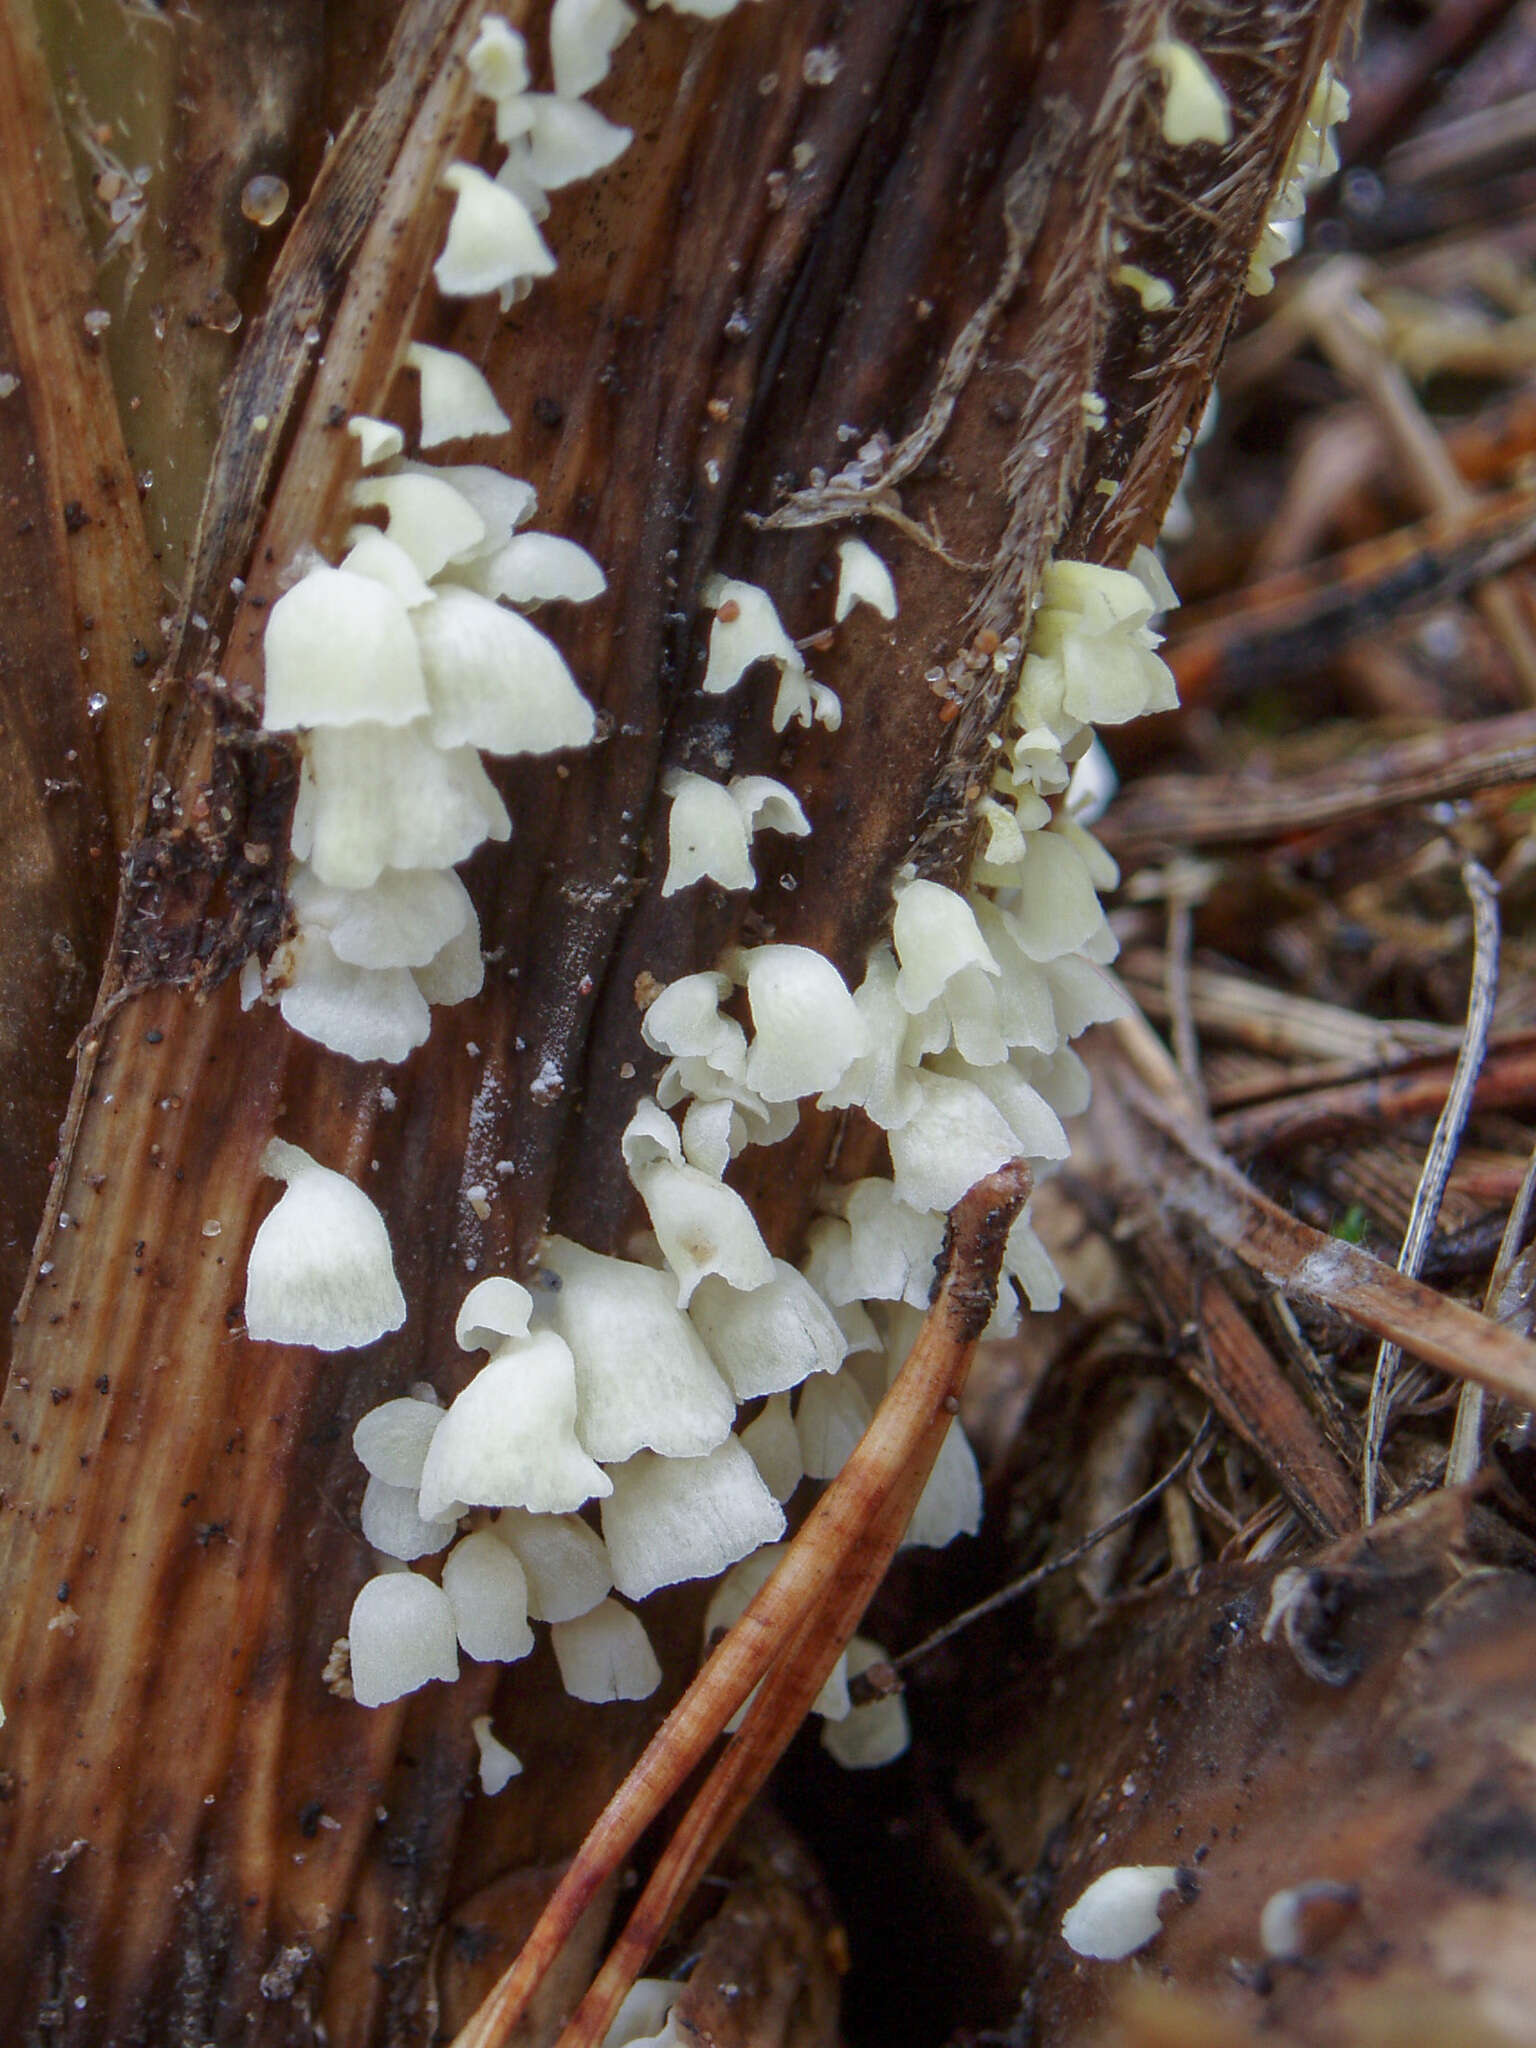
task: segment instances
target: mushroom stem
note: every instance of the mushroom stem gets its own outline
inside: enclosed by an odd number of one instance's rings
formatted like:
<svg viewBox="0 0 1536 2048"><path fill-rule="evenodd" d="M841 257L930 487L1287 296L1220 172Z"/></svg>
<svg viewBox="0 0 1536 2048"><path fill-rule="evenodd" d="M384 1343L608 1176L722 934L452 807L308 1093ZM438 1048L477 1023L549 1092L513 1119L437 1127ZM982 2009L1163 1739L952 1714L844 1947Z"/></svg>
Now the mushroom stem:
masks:
<svg viewBox="0 0 1536 2048"><path fill-rule="evenodd" d="M772 1671L738 1733L706 1780L660 1860L627 1926L565 2032L558 2048L596 2048L626 1993L693 1886L782 1753L853 1633L889 1563L944 1439L979 1337L992 1312L1007 1235L1031 1190L1029 1170L1015 1161L977 1183L952 1210L939 1287L915 1345L861 1441L789 1546L783 1561L723 1639L595 1823L518 1956L453 2042L452 2048L503 2048L592 1898L682 1784L759 1680Z"/></svg>

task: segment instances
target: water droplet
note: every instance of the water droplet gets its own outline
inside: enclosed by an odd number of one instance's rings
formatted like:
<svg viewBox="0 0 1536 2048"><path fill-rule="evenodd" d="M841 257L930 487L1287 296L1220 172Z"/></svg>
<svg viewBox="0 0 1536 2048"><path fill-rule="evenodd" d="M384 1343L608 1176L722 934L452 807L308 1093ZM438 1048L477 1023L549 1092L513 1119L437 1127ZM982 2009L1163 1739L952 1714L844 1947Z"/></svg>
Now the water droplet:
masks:
<svg viewBox="0 0 1536 2048"><path fill-rule="evenodd" d="M230 334L236 332L241 325L243 316L239 305L230 293L221 288L210 295L202 314L204 325L216 332Z"/></svg>
<svg viewBox="0 0 1536 2048"><path fill-rule="evenodd" d="M89 714L94 717L98 717L104 714L108 707L108 697L103 693L99 691L90 694L87 699L87 709Z"/></svg>
<svg viewBox="0 0 1536 2048"><path fill-rule="evenodd" d="M259 227L271 227L281 220L289 204L289 187L281 178L268 174L258 174L248 180L241 193L241 209L246 218Z"/></svg>

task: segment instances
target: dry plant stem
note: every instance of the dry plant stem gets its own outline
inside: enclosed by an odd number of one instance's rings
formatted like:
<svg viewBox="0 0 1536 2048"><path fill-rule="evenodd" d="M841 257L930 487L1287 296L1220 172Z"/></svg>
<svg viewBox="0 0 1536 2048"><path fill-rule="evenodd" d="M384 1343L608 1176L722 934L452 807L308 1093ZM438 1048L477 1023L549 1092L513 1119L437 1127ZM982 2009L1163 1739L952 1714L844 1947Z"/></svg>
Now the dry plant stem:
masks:
<svg viewBox="0 0 1536 2048"><path fill-rule="evenodd" d="M1278 778L1249 774L1201 778L1179 775L1154 777L1134 786L1108 815L1101 834L1117 853L1129 853L1160 845L1239 844L1286 838L1304 831L1349 822L1413 804L1460 797L1536 777L1536 712L1522 712L1433 731L1381 747L1367 746L1355 757L1310 774Z"/></svg>
<svg viewBox="0 0 1536 2048"><path fill-rule="evenodd" d="M860 1547L837 1578L831 1599L805 1619L769 1670L740 1727L663 1852L627 1924L559 2042L558 2048L599 2048L624 1997L793 1738L867 1608L896 1549L951 1418L940 1411L913 1466L904 1469L865 1527Z"/></svg>
<svg viewBox="0 0 1536 2048"><path fill-rule="evenodd" d="M1388 1128L1406 1118L1438 1113L1455 1075L1454 1061L1436 1060L1395 1071L1288 1094L1216 1117L1213 1134L1224 1150L1241 1156L1292 1143L1327 1129L1355 1124ZM1478 1110L1523 1109L1536 1099L1536 1036L1525 1032L1504 1043L1494 1043L1474 1084L1473 1104Z"/></svg>
<svg viewBox="0 0 1536 2048"><path fill-rule="evenodd" d="M207 657L233 575L248 570L242 601L222 655L219 687L236 703L259 703L261 622L299 543L334 533L346 484L357 472L357 443L334 426L333 409L378 411L398 367L425 285L427 256L438 227L435 190L469 100L462 57L479 17L462 3L446 20L436 6L420 0L397 24L387 91L335 144L278 263L267 311L233 378L206 492L189 592L178 619L166 677L185 679ZM55 1231L106 1027L136 978L182 979L170 957L141 964L138 921L154 923L157 951L182 926L185 961L196 979L206 958L200 922L225 850L214 834L200 900L168 909L158 890L122 889L103 982L83 1040L53 1176L15 1316L24 1321ZM153 820L172 838L210 810L203 793L218 783L223 738L206 702L185 691L169 702L132 828L142 859L154 776L163 775L176 792L172 817ZM351 277L362 282L344 297L311 388L311 334L361 237L364 246ZM258 536L258 525L286 425L308 387L311 394L279 490ZM418 111L414 89L446 45L454 61L442 61Z"/></svg>
<svg viewBox="0 0 1536 2048"><path fill-rule="evenodd" d="M1510 1212L1484 1297L1483 1314L1491 1319L1499 1316L1503 1295L1523 1244L1536 1194L1536 1151L1532 1153L1519 1191ZM1444 1479L1447 1486L1471 1482L1481 1463L1481 1430L1486 1396L1481 1386L1466 1385L1461 1390Z"/></svg>
<svg viewBox="0 0 1536 2048"><path fill-rule="evenodd" d="M920 1336L847 1464L817 1502L779 1567L715 1650L589 1833L518 1958L455 2041L454 2048L502 2048L598 1888L672 1797L767 1670L780 1658L790 1660L803 1682L796 1652L842 1622L843 1589L851 1572L862 1593L846 1629L849 1636L888 1563L953 1415L977 1339L991 1312L1006 1235L1029 1192L1029 1173L1018 1165L979 1183L953 1211L943 1276ZM787 1698L776 1720L764 1713L761 1699L722 1761L720 1786L742 1792L744 1805L794 1733L804 1708L790 1720ZM826 1672L804 1697L808 1707ZM776 1747L768 1756L770 1719ZM892 1496L906 1505L899 1517Z"/></svg>
<svg viewBox="0 0 1536 2048"><path fill-rule="evenodd" d="M1536 1407L1536 1345L1488 1322L1483 1316L1398 1273L1356 1247L1303 1225L1261 1195L1165 1098L1168 1062L1150 1066L1133 1030L1117 1023L1108 1033L1118 1055L1101 1053L1092 1061L1121 1110L1165 1142L1157 1149L1127 1144L1128 1163L1166 1206L1184 1216L1276 1287L1326 1306L1369 1333L1399 1342L1416 1357L1458 1379L1473 1381L1525 1407Z"/></svg>
<svg viewBox="0 0 1536 2048"><path fill-rule="evenodd" d="M1180 1366L1228 1427L1254 1449L1312 1533L1329 1540L1354 1524L1354 1496L1345 1471L1314 1419L1218 1275L1199 1272L1188 1251L1172 1233L1150 1222L1137 1233L1136 1245L1152 1286L1165 1305Z"/></svg>
<svg viewBox="0 0 1536 2048"><path fill-rule="evenodd" d="M1446 1185L1472 1104L1476 1081L1484 1060L1498 982L1500 937L1497 884L1481 865L1471 858L1463 865L1463 879L1473 910L1473 967L1464 1039L1451 1084L1434 1131L1416 1191L1397 1267L1408 1277L1417 1277L1441 1206ZM1390 1418L1394 1386L1402 1354L1401 1346L1390 1339L1381 1345L1372 1379L1361 1473L1363 1521L1368 1525L1376 1519L1380 1459Z"/></svg>
<svg viewBox="0 0 1536 2048"><path fill-rule="evenodd" d="M1340 259L1325 266L1306 289L1313 332L1339 374L1359 390L1376 413L1393 446L1407 484L1425 513L1470 515L1476 502L1416 397L1404 371L1389 357L1381 339L1381 321L1359 290L1368 272L1354 260ZM1536 643L1518 595L1509 584L1494 576L1477 587L1473 602L1505 650L1527 695L1536 697Z"/></svg>
<svg viewBox="0 0 1536 2048"><path fill-rule="evenodd" d="M1263 983L1249 976L1192 964L1187 973L1192 1023L1255 1052L1286 1060L1307 1059L1370 1071L1429 1053L1454 1052L1461 1039L1460 1030L1407 1019L1379 1020ZM1123 952L1117 970L1145 1009L1162 994L1158 984L1164 973L1162 954L1147 947Z"/></svg>
<svg viewBox="0 0 1536 2048"><path fill-rule="evenodd" d="M1517 489L1452 513L1435 513L1418 524L1356 544L1303 569L1288 571L1179 616L1167 652L1186 705L1220 690L1234 692L1307 672L1356 640L1375 635L1528 557L1536 543L1536 494Z"/></svg>

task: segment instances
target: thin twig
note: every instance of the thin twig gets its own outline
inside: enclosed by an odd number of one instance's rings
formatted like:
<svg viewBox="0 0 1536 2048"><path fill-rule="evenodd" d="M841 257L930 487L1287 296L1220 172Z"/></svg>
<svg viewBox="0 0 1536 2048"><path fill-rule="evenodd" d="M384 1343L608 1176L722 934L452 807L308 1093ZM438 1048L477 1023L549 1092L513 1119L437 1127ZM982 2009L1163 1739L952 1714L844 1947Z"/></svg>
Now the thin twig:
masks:
<svg viewBox="0 0 1536 2048"><path fill-rule="evenodd" d="M1148 1488L1068 1550L1015 1579L981 1601L959 1613L913 1647L890 1660L894 1669L902 1672L975 1623L1022 1598L1052 1576L1079 1563L1109 1537L1132 1522L1187 1472L1210 1432L1213 1419L1208 1411L1193 1438L1172 1466Z"/></svg>
<svg viewBox="0 0 1536 2048"><path fill-rule="evenodd" d="M1502 717L1437 729L1382 747L1369 737L1358 753L1325 769L1302 775L1276 776L1248 772L1226 777L1175 775L1148 778L1128 789L1103 823L1102 836L1119 857L1152 845L1242 844L1289 838L1312 829L1341 825L1419 803L1464 797L1485 789L1516 784L1536 777L1536 712L1522 711Z"/></svg>
<svg viewBox="0 0 1536 2048"><path fill-rule="evenodd" d="M1476 1082L1484 1060L1498 982L1500 935L1497 883L1477 861L1469 858L1463 865L1462 876L1473 910L1473 964L1465 1035L1456 1070L1425 1159L1398 1262L1398 1271L1416 1278L1442 1205L1446 1185L1472 1105ZM1390 1339L1381 1345L1372 1381L1361 1470L1363 1520L1367 1526L1376 1520L1380 1461L1403 1349Z"/></svg>

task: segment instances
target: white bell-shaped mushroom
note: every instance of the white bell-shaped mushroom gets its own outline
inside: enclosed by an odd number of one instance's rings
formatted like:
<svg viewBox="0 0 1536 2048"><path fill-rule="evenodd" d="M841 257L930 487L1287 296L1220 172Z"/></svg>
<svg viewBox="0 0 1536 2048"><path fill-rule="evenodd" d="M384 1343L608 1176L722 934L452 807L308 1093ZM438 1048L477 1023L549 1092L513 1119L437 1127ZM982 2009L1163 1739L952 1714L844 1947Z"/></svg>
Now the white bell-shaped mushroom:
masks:
<svg viewBox="0 0 1536 2048"><path fill-rule="evenodd" d="M526 92L530 80L524 37L500 15L487 14L482 20L465 60L475 92L498 103Z"/></svg>
<svg viewBox="0 0 1536 2048"><path fill-rule="evenodd" d="M522 1773L523 1767L515 1753L493 1734L490 1714L473 1717L471 1724L479 1755L479 1778L482 1792L488 1796L496 1795L514 1778Z"/></svg>
<svg viewBox="0 0 1536 2048"><path fill-rule="evenodd" d="M705 1457L671 1458L643 1452L611 1471L613 1490L602 1506L603 1531L618 1590L628 1598L640 1599L664 1585L696 1578L711 1578L765 1542L776 1541L785 1531L784 1513L768 1491L751 1458L735 1437L728 1437Z"/></svg>
<svg viewBox="0 0 1536 2048"><path fill-rule="evenodd" d="M376 1477L369 1477L360 1506L360 1525L366 1541L383 1555L408 1562L443 1551L452 1542L457 1532L459 1503L450 1503L445 1513L430 1520L420 1515L416 1487L392 1485Z"/></svg>
<svg viewBox="0 0 1536 2048"><path fill-rule="evenodd" d="M474 165L455 161L443 172L442 185L456 196L446 242L432 272L440 291L447 297L469 297L510 288L522 280L549 276L557 266L526 206L512 193Z"/></svg>
<svg viewBox="0 0 1536 2048"><path fill-rule="evenodd" d="M582 1448L575 1430L577 1408L576 1369L567 1345L553 1331L543 1330L510 1342L476 1376L450 1406L432 1442L423 1468L421 1491L422 1512L430 1516L454 1498L483 1506L519 1506L538 1512L567 1512L610 1490L607 1478Z"/></svg>
<svg viewBox="0 0 1536 2048"><path fill-rule="evenodd" d="M430 583L450 563L469 559L487 540L486 523L470 498L455 486L451 470L429 471L417 466L381 476L364 478L352 488L352 501L359 509L382 508L388 517L388 538L410 558L420 575ZM354 543L365 529L354 529Z"/></svg>
<svg viewBox="0 0 1536 2048"><path fill-rule="evenodd" d="M746 1064L746 1035L740 1023L721 1013L720 1004L731 992L730 979L722 973L705 971L686 975L666 985L645 1010L640 1031L647 1045L660 1053L704 1059L722 1075L743 1077Z"/></svg>
<svg viewBox="0 0 1536 2048"><path fill-rule="evenodd" d="M475 911L463 883L452 870L386 869L370 887L360 890L339 890L321 883L304 864L296 864L289 874L289 894L303 929L322 931L337 959L354 966L371 969L426 966L443 948L475 922Z"/></svg>
<svg viewBox="0 0 1536 2048"><path fill-rule="evenodd" d="M798 1434L795 1428L788 1393L768 1398L757 1417L740 1432L740 1441L751 1457L770 1494L782 1504L788 1501L805 1475Z"/></svg>
<svg viewBox="0 0 1536 2048"><path fill-rule="evenodd" d="M812 1374L836 1372L847 1350L831 1310L805 1278L783 1260L772 1261L772 1279L753 1290L741 1290L718 1278L705 1278L697 1288L690 1306L690 1317L739 1402L791 1389Z"/></svg>
<svg viewBox="0 0 1536 2048"><path fill-rule="evenodd" d="M820 1736L823 1746L844 1769L878 1768L902 1755L910 1744L910 1727L903 1698L897 1692L853 1706L845 1718L826 1721ZM855 1635L845 1654L845 1667L850 1680L887 1661L885 1650L871 1639Z"/></svg>
<svg viewBox="0 0 1536 2048"><path fill-rule="evenodd" d="M648 1698L660 1683L661 1670L639 1617L612 1599L604 1599L582 1616L551 1625L551 1639L564 1688L573 1698L597 1704Z"/></svg>
<svg viewBox="0 0 1536 2048"><path fill-rule="evenodd" d="M610 68L612 52L634 26L636 16L624 0L555 0L549 27L551 65L556 92L566 99L578 99L603 81Z"/></svg>
<svg viewBox="0 0 1536 2048"><path fill-rule="evenodd" d="M983 1489L975 1455L957 1418L951 1423L902 1539L904 1546L943 1548L960 1535L975 1536L982 1525Z"/></svg>
<svg viewBox="0 0 1536 2048"><path fill-rule="evenodd" d="M407 611L398 597L374 578L322 565L313 567L271 607L263 639L265 686L263 722L269 732L318 726L349 727L365 722L380 726L403 726L422 716L427 708L425 686Z"/></svg>
<svg viewBox="0 0 1536 2048"><path fill-rule="evenodd" d="M493 1353L499 1351L507 1340L525 1337L529 1330L533 1306L532 1296L526 1288L509 1278L491 1275L470 1288L461 1304L455 1323L455 1341L465 1352L482 1349Z"/></svg>
<svg viewBox="0 0 1536 2048"><path fill-rule="evenodd" d="M367 725L337 731L322 729L310 736L305 779L293 831L293 855L308 861L321 881L352 890L371 887L387 868L450 868L465 859L485 839L506 840L512 830L506 808L472 746L441 750L423 727L389 728Z"/></svg>
<svg viewBox="0 0 1536 2048"><path fill-rule="evenodd" d="M612 1571L601 1536L577 1515L532 1514L523 1510L505 1509L493 1527L496 1538L510 1547L524 1570L530 1619L554 1623L570 1620L590 1611L612 1590Z"/></svg>
<svg viewBox="0 0 1536 2048"><path fill-rule="evenodd" d="M510 1663L530 1654L535 1642L528 1621L528 1589L522 1566L514 1553L489 1530L480 1530L460 1539L444 1562L441 1583L452 1607L459 1645L465 1654L477 1661Z"/></svg>
<svg viewBox="0 0 1536 2048"><path fill-rule="evenodd" d="M783 669L792 667L803 671L803 661L781 623L770 596L758 586L735 579L716 577L707 582L702 601L714 611L706 668L700 687L708 694L717 695L731 691L754 664L768 659Z"/></svg>
<svg viewBox="0 0 1536 2048"><path fill-rule="evenodd" d="M413 615L429 695L431 736L438 747L474 746L496 754L543 753L588 745L595 729L593 714L555 644L518 614L471 590L449 586Z"/></svg>
<svg viewBox="0 0 1536 2048"><path fill-rule="evenodd" d="M258 1229L248 1262L245 1318L247 1335L254 1340L337 1350L364 1346L405 1322L406 1306L394 1274L388 1236L381 1214L365 1194L344 1176L322 1167L298 1147L273 1138L261 1156L262 1171L287 1183L286 1191Z"/></svg>
<svg viewBox="0 0 1536 2048"><path fill-rule="evenodd" d="M896 1192L910 1208L946 1213L971 1186L1018 1154L1015 1134L987 1096L971 1083L925 1072L922 1076L920 1105L910 1121L889 1135Z"/></svg>
<svg viewBox="0 0 1536 2048"><path fill-rule="evenodd" d="M434 593L408 554L381 530L370 526L359 526L352 530L351 543L341 565L343 572L367 578L384 586L409 610L417 605L431 602Z"/></svg>
<svg viewBox="0 0 1536 2048"><path fill-rule="evenodd" d="M387 1573L367 1580L354 1601L348 1627L350 1672L354 1699L367 1708L391 1702L435 1679L450 1682L458 1677L457 1647L452 1608L441 1588L425 1577L408 1571Z"/></svg>
<svg viewBox="0 0 1536 2048"><path fill-rule="evenodd" d="M867 543L857 538L849 538L838 543L839 579L834 611L835 620L841 623L858 603L869 604L885 621L895 620L898 608L896 591L889 567Z"/></svg>
<svg viewBox="0 0 1536 2048"><path fill-rule="evenodd" d="M521 137L527 169L536 183L545 190L555 190L592 176L611 165L633 140L633 131L612 122L578 98L542 93L525 93L503 110L498 122L499 138L509 143Z"/></svg>
<svg viewBox="0 0 1536 2048"><path fill-rule="evenodd" d="M804 1469L809 1478L824 1480L836 1477L872 1420L872 1408L850 1373L815 1376L804 1384L797 1400L795 1418Z"/></svg>
<svg viewBox="0 0 1536 2048"><path fill-rule="evenodd" d="M696 1331L677 1305L675 1280L656 1269L589 1251L557 1236L546 1241L541 1262L561 1283L550 1301L550 1317L574 1354L578 1395L578 1433L589 1454L607 1464L618 1464L646 1447L669 1459L694 1458L728 1437L736 1405Z"/></svg>
<svg viewBox="0 0 1536 2048"><path fill-rule="evenodd" d="M444 1411L434 1403L415 1397L396 1397L365 1413L354 1428L353 1449L369 1475L399 1489L418 1489L426 1454Z"/></svg>
<svg viewBox="0 0 1536 2048"><path fill-rule="evenodd" d="M405 367L416 372L420 381L420 445L424 450L453 440L506 433L512 425L482 372L463 355L417 342L406 347Z"/></svg>
<svg viewBox="0 0 1536 2048"><path fill-rule="evenodd" d="M302 928L280 948L272 963L278 1008L290 1029L353 1060L398 1063L430 1035L430 1009L408 968L370 969L340 961L324 931Z"/></svg>
<svg viewBox="0 0 1536 2048"><path fill-rule="evenodd" d="M592 602L608 588L602 569L590 553L573 541L544 533L518 533L492 553L476 559L459 572L479 593L525 607L560 601L578 603Z"/></svg>
<svg viewBox="0 0 1536 2048"><path fill-rule="evenodd" d="M791 945L769 945L750 950L744 957L744 975L754 1031L745 1071L746 1084L770 1103L817 1095L836 1086L853 1062L868 1050L867 1028L853 997L833 963L810 948Z"/></svg>
<svg viewBox="0 0 1536 2048"><path fill-rule="evenodd" d="M354 415L347 421L347 431L358 443L360 465L365 469L396 458L402 454L405 443L404 431L395 423L365 415Z"/></svg>

